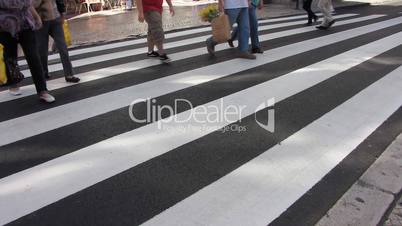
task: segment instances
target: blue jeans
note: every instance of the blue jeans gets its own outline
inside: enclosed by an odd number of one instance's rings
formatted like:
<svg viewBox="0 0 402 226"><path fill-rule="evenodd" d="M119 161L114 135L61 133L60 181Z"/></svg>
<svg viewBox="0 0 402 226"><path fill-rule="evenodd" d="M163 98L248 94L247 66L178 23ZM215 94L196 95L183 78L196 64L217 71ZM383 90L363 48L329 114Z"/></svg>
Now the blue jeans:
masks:
<svg viewBox="0 0 402 226"><path fill-rule="evenodd" d="M258 21L256 11L257 7L252 4L251 5L248 11L249 15L250 31L250 35L251 39L252 49L259 49L260 47L260 45L258 35ZM236 40L238 37L238 27L237 27L233 29L231 36L231 40Z"/></svg>
<svg viewBox="0 0 402 226"><path fill-rule="evenodd" d="M239 51L243 52L247 52L248 50L248 45L250 34L250 25L249 21L248 8L244 7L246 8L226 9L225 10L225 14L228 15L230 24L232 27L234 23L238 24L239 33L238 37L239 41L239 45L238 47ZM213 37L211 37L207 40L214 44L215 45L218 43L213 40Z"/></svg>

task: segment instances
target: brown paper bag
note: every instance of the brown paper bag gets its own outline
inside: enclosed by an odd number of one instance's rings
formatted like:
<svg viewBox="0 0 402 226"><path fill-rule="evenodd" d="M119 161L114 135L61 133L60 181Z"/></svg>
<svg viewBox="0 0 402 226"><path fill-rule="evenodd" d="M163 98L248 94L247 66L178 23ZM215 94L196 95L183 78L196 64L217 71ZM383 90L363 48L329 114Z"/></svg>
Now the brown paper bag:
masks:
<svg viewBox="0 0 402 226"><path fill-rule="evenodd" d="M211 23L213 39L217 42L219 43L223 43L230 39L230 25L228 16L225 14L213 19Z"/></svg>

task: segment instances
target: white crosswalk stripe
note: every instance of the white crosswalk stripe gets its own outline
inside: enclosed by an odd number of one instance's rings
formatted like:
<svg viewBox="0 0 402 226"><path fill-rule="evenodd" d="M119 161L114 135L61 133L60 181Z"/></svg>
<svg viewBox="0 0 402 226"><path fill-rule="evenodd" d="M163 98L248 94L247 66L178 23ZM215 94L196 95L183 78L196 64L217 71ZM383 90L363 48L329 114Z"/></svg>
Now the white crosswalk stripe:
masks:
<svg viewBox="0 0 402 226"><path fill-rule="evenodd" d="M402 106L402 63L384 62L376 59L402 46L402 32L395 27L402 26L402 17L390 17L380 14L364 16L353 14L340 14L332 32L327 34L320 31L313 33L315 27L285 28L306 22L297 20L306 16L296 16L265 20L259 23L274 22L279 23L261 26L261 30L284 28L280 31L261 35L259 40L263 42L310 32L313 38L285 44L265 51L254 60L231 59L189 69L165 76L165 72L159 61L144 59L118 65L105 67L97 65L91 70L78 75L83 81L77 85L64 83L62 78L50 80L48 86L50 90L64 92L62 88L73 86L80 90L80 85L96 89L107 78L117 78L121 74L131 72L141 73L139 69L156 70L161 78L152 79L113 90L106 90L78 100L62 100L61 104L44 109L26 109L28 113L0 121L0 165L23 168L0 178L0 225L12 223L19 218L21 224L38 224L46 212L57 207L50 204L69 205L68 200L87 195L89 190L101 186L103 182L135 169L162 156L187 146L237 121L244 123L259 110L265 109L261 104L273 99L278 103L282 103L326 82L337 85L334 81L343 73L360 70L358 66L372 61L379 65L397 65L391 72L386 71L370 84L359 81L354 81L362 86L361 90L304 126L300 131L292 132L279 144L261 151L260 155L201 187L192 191L191 195L172 202L167 206L161 201L161 209L153 210L151 215L144 214L143 220L133 219L131 225L141 224L148 225L267 225L277 218L334 168L371 134ZM90 126L95 122L87 122L102 116L113 117L112 112L128 112L130 103L136 99L159 98L166 96L185 96L200 87L223 87L225 80L230 81L230 86L240 85L239 90L229 93L211 92L211 99L193 108L176 113L162 120L156 120L132 129L121 129L121 125L105 122L110 130L125 131L109 137L88 133L88 143L73 139L71 147L77 147L57 157L39 156L34 157L38 147L33 146L21 167L15 156L26 151L21 145L25 142L40 142L58 131L69 131L68 127L81 124ZM251 69L250 79L271 75L261 71L261 67L296 58L309 63L289 72L279 73L274 66L271 73L278 73L277 77L252 85L238 84L231 76L247 74ZM114 60L143 53L145 49L139 48L78 59L72 63L76 67ZM199 28L167 34L173 40L166 45L169 50L205 41L205 34L179 41L173 39L208 31L209 28ZM74 50L71 55L77 55L143 43L146 39L139 39ZM240 113L231 119L211 121L208 114L197 114L200 109L216 109L220 114L232 106L242 107ZM7 91L0 91L0 106L11 106L35 93L33 84L22 87L23 95L19 97L9 97ZM172 54L172 66L185 60L206 54L206 47L193 49L189 47ZM302 57L318 50L330 50L343 45L345 50L324 59L313 60ZM60 64L52 64L51 71L62 70ZM217 46L216 51L222 51L229 48L225 44ZM160 187L155 195L167 185L165 181L159 181ZM352 40L367 40L366 43L348 44ZM214 142L204 144L206 149L214 147ZM344 25L350 26L346 30L336 31ZM13 146L18 147L16 154L10 151ZM39 152L58 152L53 149ZM373 40L375 34L382 38ZM101 136L101 141L91 138ZM93 204L95 208L99 201L95 200ZM364 25L355 25L361 22L368 23ZM387 32L382 37L379 31ZM58 59L55 54L49 59ZM116 225L123 218L116 219ZM114 192L126 192L121 189ZM5 111L3 118L8 117Z"/></svg>

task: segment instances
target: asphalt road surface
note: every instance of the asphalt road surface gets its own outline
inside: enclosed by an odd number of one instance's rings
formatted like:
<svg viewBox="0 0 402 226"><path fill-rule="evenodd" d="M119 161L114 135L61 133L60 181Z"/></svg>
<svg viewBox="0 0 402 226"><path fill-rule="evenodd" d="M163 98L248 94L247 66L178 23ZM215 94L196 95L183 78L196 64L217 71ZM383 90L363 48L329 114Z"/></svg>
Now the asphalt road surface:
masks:
<svg viewBox="0 0 402 226"><path fill-rule="evenodd" d="M331 30L323 31L304 26L305 16L291 16L260 21L260 39L265 52L252 61L234 58L236 51L225 43L217 46L216 57L210 57L205 50L205 40L210 34L208 26L167 34L166 49L173 61L168 65L146 57L146 39L137 39L72 50L70 54L77 74L83 81L76 85L65 83L58 55L49 56L51 76L47 87L58 100L49 106L38 101L24 60L19 61L27 78L22 84L23 95L12 98L4 88L0 93L0 225L140 225L314 225L375 160L402 130L402 7L380 6L339 10L335 13L337 20Z"/></svg>

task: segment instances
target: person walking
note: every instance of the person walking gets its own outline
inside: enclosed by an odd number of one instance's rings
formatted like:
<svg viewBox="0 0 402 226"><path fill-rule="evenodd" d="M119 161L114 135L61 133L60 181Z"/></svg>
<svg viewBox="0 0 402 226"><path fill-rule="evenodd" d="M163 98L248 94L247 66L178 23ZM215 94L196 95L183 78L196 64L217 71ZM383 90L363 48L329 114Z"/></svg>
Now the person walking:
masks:
<svg viewBox="0 0 402 226"><path fill-rule="evenodd" d="M261 0L251 0L250 3L248 12L249 14L250 32L251 44L252 48L251 49L251 53L258 53L262 54L263 52L260 45L258 34L258 26L257 9L262 10L264 6L263 1ZM230 47L234 47L233 42L235 40L237 40L238 34L238 27L235 27L232 32L231 37L228 41L228 43Z"/></svg>
<svg viewBox="0 0 402 226"><path fill-rule="evenodd" d="M237 57L247 59L256 59L256 56L248 52L249 45L250 29L250 25L248 11L249 5L248 0L219 0L218 5L220 13L224 13L228 15L231 28L236 21L238 25L238 41L239 39L238 52ZM214 40L212 36L206 40L206 44L208 53L213 56L215 53L215 47L218 43Z"/></svg>
<svg viewBox="0 0 402 226"><path fill-rule="evenodd" d="M36 10L40 16L42 20L43 24L42 28L36 31L36 35L38 43L39 50L39 54L41 59L43 69L46 78L49 78L48 63L48 57L49 35L53 38L55 45L58 50L62 64L65 78L66 82L77 83L81 80L74 76L73 69L70 59L67 46L65 39L63 28L65 8L64 1L62 0L33 0L33 4Z"/></svg>
<svg viewBox="0 0 402 226"><path fill-rule="evenodd" d="M4 47L4 53L7 59L14 59L14 65L17 66L17 44L20 43L29 67L36 90L40 99L48 103L54 102L55 98L48 92L44 75L38 51L35 33L34 30L35 30L42 26L42 22L39 16L33 7L31 0L0 0L0 42ZM19 88L15 87L12 94L16 95L20 94Z"/></svg>
<svg viewBox="0 0 402 226"><path fill-rule="evenodd" d="M163 0L136 0L136 2L138 13L138 19L141 24L145 20L148 25L148 32L147 39L148 51L147 56L152 57L159 58L162 62L167 63L171 61L171 60L167 55L164 49L163 45L165 37L162 22ZM175 12L171 0L166 0L169 7L170 14L174 17ZM158 52L154 51L156 45Z"/></svg>
<svg viewBox="0 0 402 226"><path fill-rule="evenodd" d="M333 8L332 4L332 0L319 0L318 5L317 5L320 10L323 14L323 18L324 16L322 23L318 26L316 26L316 28L322 30L326 30L332 26L335 22L335 20L332 16L332 12Z"/></svg>
<svg viewBox="0 0 402 226"><path fill-rule="evenodd" d="M309 26L310 26L313 24L313 20L315 22L317 22L318 18L318 16L313 12L311 8L312 2L312 0L303 0L303 9L307 12L308 16L308 22L304 25Z"/></svg>

